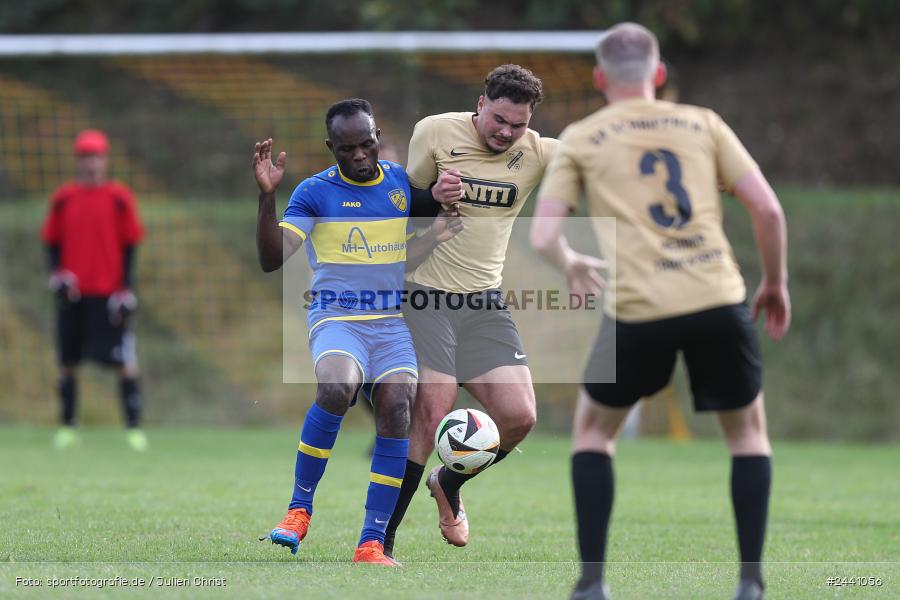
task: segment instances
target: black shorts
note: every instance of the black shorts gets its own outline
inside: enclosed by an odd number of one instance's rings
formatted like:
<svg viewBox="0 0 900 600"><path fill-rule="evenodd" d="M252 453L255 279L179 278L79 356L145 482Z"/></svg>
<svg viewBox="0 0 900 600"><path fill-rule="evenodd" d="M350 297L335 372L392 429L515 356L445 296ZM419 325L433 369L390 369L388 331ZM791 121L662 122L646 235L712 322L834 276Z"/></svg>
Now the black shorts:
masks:
<svg viewBox="0 0 900 600"><path fill-rule="evenodd" d="M683 352L696 411L718 411L739 409L753 402L762 387L762 369L758 337L746 304L719 307L676 317L641 323L625 323L608 319L604 320L584 374L584 386L593 400L610 407L625 407L633 405L641 398L653 395L670 383L678 351Z"/></svg>
<svg viewBox="0 0 900 600"><path fill-rule="evenodd" d="M60 363L65 366L75 366L85 358L107 365L117 366L128 365L136 365L135 342L134 336L127 325L113 325L107 306L108 297L84 297L76 302L59 299L57 306L57 349Z"/></svg>
<svg viewBox="0 0 900 600"><path fill-rule="evenodd" d="M503 300L502 292L496 289L464 294L447 292L407 282L407 298L403 305L404 316L411 333L420 368L424 366L436 371L455 376L458 382L464 383L497 367L515 365L527 365L526 354L516 326Z"/></svg>

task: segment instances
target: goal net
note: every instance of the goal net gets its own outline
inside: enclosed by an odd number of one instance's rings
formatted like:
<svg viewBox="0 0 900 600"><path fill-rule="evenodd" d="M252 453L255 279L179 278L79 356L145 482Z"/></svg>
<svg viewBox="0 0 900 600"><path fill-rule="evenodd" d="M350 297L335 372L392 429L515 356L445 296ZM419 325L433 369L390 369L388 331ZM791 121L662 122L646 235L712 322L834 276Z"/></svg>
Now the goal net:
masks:
<svg viewBox="0 0 900 600"><path fill-rule="evenodd" d="M311 396L297 387L282 385L281 278L259 273L255 253L256 192L249 162L254 141L270 137L288 156L288 173L277 205L283 211L291 185L333 163L325 145L324 113L331 103L350 96L370 99L384 137L382 156L405 164L408 140L415 122L428 114L474 109L486 74L497 65L512 62L531 68L544 82L545 100L535 113L531 127L554 138L569 123L600 107L603 99L591 88L592 48L600 34L519 32L513 35L365 34L234 36L230 40L212 36L8 36L0 38L0 252L0 420L52 422L56 415L53 304L46 287L47 264L38 234L53 189L74 175L72 140L84 128L106 130L111 140L111 175L135 189L148 237L137 253L136 286L142 304L136 330L149 410L157 421L252 423L299 413ZM110 376L91 371L82 381L83 421L116 422L117 403ZM561 403L569 404L571 388L559 393Z"/></svg>

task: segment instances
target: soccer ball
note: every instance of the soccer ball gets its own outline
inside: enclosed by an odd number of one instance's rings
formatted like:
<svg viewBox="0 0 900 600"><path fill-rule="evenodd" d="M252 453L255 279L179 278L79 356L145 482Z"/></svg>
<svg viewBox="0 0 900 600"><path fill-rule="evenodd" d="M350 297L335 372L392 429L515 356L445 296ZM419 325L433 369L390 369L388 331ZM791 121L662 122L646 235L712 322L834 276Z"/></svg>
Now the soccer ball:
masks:
<svg viewBox="0 0 900 600"><path fill-rule="evenodd" d="M500 440L497 426L487 414L473 409L457 409L446 415L437 428L435 435L435 445L440 459L451 471L462 474L474 474L488 467L495 460L499 447Z"/></svg>

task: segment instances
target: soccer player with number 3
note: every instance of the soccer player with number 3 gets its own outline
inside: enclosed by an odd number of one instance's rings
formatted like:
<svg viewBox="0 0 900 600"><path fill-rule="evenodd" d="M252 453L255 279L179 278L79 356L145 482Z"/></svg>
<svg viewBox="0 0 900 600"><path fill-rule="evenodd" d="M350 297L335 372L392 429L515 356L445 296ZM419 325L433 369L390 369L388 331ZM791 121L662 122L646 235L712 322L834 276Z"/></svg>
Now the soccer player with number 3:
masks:
<svg viewBox="0 0 900 600"><path fill-rule="evenodd" d="M614 497L612 460L617 432L637 400L661 390L670 380L678 351L684 354L696 411L715 411L732 457L731 493L742 565L735 600L761 600L764 586L760 566L766 525L771 475L769 443L763 402L760 350L752 320L765 311L765 330L772 339L780 340L790 325L790 306L787 284L785 219L778 199L748 152L725 122L710 109L654 100L654 89L666 80L655 35L640 25L625 22L609 30L598 45L594 84L609 100L609 106L569 126L562 134L559 147L543 181L531 233L532 246L567 275L571 287L590 289L595 283L576 270L563 231L564 221L584 193L592 217L615 217L615 236L607 230L609 219L594 222L604 256L617 258L611 263L604 311L606 315L586 370L574 421L572 471L583 574L572 595L573 599L607 599L603 576L608 526ZM722 227L722 208L717 187L720 181L749 211L762 261L763 280L749 309L745 302L747 290Z"/></svg>

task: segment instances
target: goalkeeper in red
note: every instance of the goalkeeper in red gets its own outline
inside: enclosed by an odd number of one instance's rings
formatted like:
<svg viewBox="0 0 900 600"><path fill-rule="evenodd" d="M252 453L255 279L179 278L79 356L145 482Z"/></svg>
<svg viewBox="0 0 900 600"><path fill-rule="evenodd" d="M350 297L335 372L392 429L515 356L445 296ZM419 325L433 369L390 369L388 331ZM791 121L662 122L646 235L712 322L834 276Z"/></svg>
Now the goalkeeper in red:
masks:
<svg viewBox="0 0 900 600"><path fill-rule="evenodd" d="M47 249L51 272L49 283L57 298L57 350L60 367L59 390L62 426L54 438L54 445L62 450L79 442L76 428L77 388L77 369L84 357L115 368L120 374L120 395L127 428L127 441L134 450L143 451L148 447L146 436L140 428L142 409L135 341L128 319L137 302L132 290L133 266L136 247L144 235L133 192L121 182L108 180L109 144L106 134L97 130L85 130L78 135L74 144L77 166L77 179L63 185L53 193L49 210L41 231L41 237Z"/></svg>

